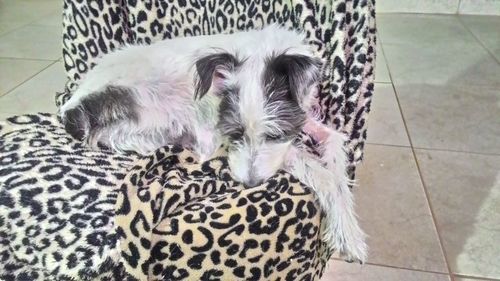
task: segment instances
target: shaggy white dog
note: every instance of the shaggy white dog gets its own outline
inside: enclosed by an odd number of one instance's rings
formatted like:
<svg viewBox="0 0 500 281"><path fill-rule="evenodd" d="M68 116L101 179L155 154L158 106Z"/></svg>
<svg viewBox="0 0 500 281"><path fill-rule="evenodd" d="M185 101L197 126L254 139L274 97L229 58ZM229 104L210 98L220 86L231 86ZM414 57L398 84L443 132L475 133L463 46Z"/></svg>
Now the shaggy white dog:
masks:
<svg viewBox="0 0 500 281"><path fill-rule="evenodd" d="M203 36L162 41L148 46L128 46L103 57L85 77L72 97L61 109L60 114L68 132L92 145L103 143L118 151L130 150L145 154L167 144L180 144L194 150L202 160L208 158L223 142L229 146L228 160L234 178L250 186L258 185L281 169L286 170L315 190L319 202L326 215L325 241L348 259L363 262L366 257L365 235L359 227L354 211L353 200L346 171L347 158L344 149L345 136L325 126L306 113L310 111L310 98L316 93L321 71L321 61L315 58L303 34L287 30L274 24L264 29L225 35ZM302 130L312 135L320 144L323 156L319 160L304 151L295 140Z"/></svg>

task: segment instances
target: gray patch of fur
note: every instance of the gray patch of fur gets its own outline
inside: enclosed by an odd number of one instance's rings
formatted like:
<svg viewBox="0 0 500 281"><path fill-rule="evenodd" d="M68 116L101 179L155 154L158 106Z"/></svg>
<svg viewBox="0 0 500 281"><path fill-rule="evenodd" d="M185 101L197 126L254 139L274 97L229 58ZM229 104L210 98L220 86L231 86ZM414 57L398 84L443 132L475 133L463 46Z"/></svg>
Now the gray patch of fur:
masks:
<svg viewBox="0 0 500 281"><path fill-rule="evenodd" d="M69 110L65 113L64 123L67 131L75 138L82 139L87 136L92 135L97 131L115 124L118 122L126 120L136 122L138 121L138 115L136 111L137 105L133 97L132 90L126 87L116 86L109 85L102 91L90 94L81 100L81 102L76 108Z"/></svg>
<svg viewBox="0 0 500 281"><path fill-rule="evenodd" d="M241 62L233 55L226 52L221 52L213 54L207 55L198 59L195 64L197 76L195 78L195 98L201 98L208 92L212 85L214 75L217 75L216 71L218 67L227 71L233 71Z"/></svg>

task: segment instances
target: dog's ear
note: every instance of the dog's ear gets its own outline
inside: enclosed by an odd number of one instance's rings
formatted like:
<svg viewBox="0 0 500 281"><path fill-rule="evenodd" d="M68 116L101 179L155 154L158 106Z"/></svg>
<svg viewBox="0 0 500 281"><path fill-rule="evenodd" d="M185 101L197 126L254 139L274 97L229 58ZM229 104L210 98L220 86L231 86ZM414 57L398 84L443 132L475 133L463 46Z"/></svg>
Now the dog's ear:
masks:
<svg viewBox="0 0 500 281"><path fill-rule="evenodd" d="M285 76L289 84L291 94L293 99L301 105L306 97L317 83L320 81L322 61L318 58L297 54L282 54L270 59L269 66L270 70L276 74L281 76Z"/></svg>
<svg viewBox="0 0 500 281"><path fill-rule="evenodd" d="M224 85L225 81L239 63L236 57L231 54L224 52L210 54L202 57L197 60L195 64L196 68L195 85L195 99L199 99L206 95L211 88L216 91L221 89Z"/></svg>

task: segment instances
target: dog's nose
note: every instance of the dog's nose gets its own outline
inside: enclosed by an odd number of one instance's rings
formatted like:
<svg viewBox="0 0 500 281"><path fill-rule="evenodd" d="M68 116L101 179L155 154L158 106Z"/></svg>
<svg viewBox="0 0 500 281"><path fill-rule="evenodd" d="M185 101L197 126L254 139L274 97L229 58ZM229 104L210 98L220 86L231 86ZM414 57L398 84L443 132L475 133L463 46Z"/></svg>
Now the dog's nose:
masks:
<svg viewBox="0 0 500 281"><path fill-rule="evenodd" d="M263 183L263 180L257 179L249 179L246 183L247 186L250 187L254 187Z"/></svg>

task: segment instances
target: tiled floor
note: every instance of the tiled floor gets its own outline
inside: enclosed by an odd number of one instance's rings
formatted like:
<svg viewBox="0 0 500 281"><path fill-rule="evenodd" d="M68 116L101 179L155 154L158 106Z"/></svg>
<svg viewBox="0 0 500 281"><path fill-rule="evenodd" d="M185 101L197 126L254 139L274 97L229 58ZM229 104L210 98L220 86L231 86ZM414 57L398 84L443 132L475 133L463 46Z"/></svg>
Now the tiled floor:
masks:
<svg viewBox="0 0 500 281"><path fill-rule="evenodd" d="M362 224L369 236L370 253L367 265L362 266L333 260L323 280L453 280L460 281L483 280L500 280L500 17L388 14L378 14L379 39L376 82L376 89L369 124L368 144L365 159L358 173L359 186L356 190L358 210Z"/></svg>
<svg viewBox="0 0 500 281"><path fill-rule="evenodd" d="M379 40L377 64L376 88L369 125L369 134L365 160L358 172L359 186L355 191L360 219L369 237L370 254L368 264L362 266L333 259L322 280L405 281L437 280L500 280L500 17L382 14L378 16ZM60 1L0 0L0 118L28 112L55 112L54 93L63 89L65 81L60 55ZM36 9L38 13L25 13Z"/></svg>

